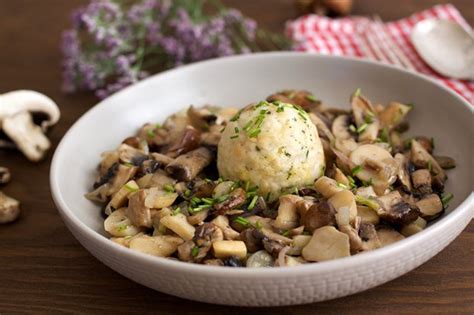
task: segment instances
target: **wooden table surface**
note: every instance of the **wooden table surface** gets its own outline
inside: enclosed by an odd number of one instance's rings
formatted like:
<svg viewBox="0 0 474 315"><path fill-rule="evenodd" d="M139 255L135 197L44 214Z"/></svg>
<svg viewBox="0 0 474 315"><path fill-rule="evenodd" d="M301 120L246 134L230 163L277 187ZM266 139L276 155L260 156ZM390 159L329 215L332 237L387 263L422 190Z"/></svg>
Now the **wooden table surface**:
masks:
<svg viewBox="0 0 474 315"><path fill-rule="evenodd" d="M61 220L51 198L48 175L52 150L46 160L39 164L32 164L16 151L0 151L0 165L9 167L13 173L13 181L1 190L22 201L23 214L18 222L0 227L0 314L21 313L79 312L118 313L129 312L175 314L196 314L217 313L238 314L251 310L247 309L209 305L180 299L145 288L119 275L102 264L93 257L74 239ZM38 90L52 97L61 107L62 119L49 135L55 147L68 128L86 111L97 102L91 95L63 95L60 89L61 81L59 41L61 31L69 25L68 18L72 8L87 3L83 0L0 0L0 92L23 88ZM467 229L446 249L427 263L402 277L381 286L359 294L317 304L257 310L259 314L356 313L396 314L409 313L431 314L436 313L474 313L474 225L472 221ZM238 8L270 29L281 30L285 20L297 16L290 0L230 0L225 2ZM384 20L396 19L433 5L436 1L416 0L380 1L356 0L354 12L360 14L379 13ZM474 25L474 5L472 0L453 1L470 24Z"/></svg>

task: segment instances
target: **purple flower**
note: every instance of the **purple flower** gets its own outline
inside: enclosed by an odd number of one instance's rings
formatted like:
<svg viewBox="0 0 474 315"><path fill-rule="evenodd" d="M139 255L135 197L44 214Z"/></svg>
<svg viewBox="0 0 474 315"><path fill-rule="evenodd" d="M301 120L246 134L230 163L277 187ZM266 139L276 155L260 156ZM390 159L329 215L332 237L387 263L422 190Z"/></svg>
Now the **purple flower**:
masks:
<svg viewBox="0 0 474 315"><path fill-rule="evenodd" d="M178 1L164 0L138 0L130 5L114 0L92 0L86 7L77 9L71 16L73 29L63 32L62 50L64 56L63 67L63 89L69 92L80 90L95 90L98 97L103 98L150 75L148 71L157 65L165 68L205 59L251 52L246 43L254 40L257 26L255 21L244 17L239 11L232 9L223 11L198 21L194 20L192 12ZM199 0L202 7L208 0Z"/></svg>

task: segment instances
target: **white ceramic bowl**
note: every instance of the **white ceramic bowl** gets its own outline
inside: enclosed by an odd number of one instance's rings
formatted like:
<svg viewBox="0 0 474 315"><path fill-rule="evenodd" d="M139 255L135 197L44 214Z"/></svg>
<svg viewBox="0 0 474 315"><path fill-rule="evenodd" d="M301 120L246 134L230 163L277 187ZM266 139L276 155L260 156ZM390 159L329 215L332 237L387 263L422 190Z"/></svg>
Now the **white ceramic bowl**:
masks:
<svg viewBox="0 0 474 315"><path fill-rule="evenodd" d="M183 298L219 304L257 306L269 306L308 303L335 298L365 290L393 279L421 265L448 245L465 227L473 217L474 203L472 172L473 107L453 92L422 76L396 68L366 61L296 53L272 53L232 57L198 63L159 74L113 95L93 108L75 123L61 141L53 158L50 178L53 198L65 223L80 243L102 262L126 277L151 288ZM330 104L347 107L349 96L358 86L372 101L385 103L392 100L415 103L415 109L410 115L411 133L432 136L436 139L437 154L450 155L456 159L458 167L450 172L447 187L455 196L449 211L439 220L420 233L387 247L347 258L295 267L255 269L215 267L181 262L150 256L122 247L106 239L99 208L83 197L92 185L101 152L114 148L127 136L133 133L145 122L159 122L172 113L191 104L199 105L209 103L225 106L242 106L253 101L260 100L276 90L287 88L299 88L308 89Z"/></svg>

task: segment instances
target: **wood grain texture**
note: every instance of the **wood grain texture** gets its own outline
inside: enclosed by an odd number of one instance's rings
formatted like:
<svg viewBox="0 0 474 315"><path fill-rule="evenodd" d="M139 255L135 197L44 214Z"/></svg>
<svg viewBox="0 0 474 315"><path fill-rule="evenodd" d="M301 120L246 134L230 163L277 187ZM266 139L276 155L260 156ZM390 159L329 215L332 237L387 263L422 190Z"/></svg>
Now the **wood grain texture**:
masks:
<svg viewBox="0 0 474 315"><path fill-rule="evenodd" d="M335 300L316 304L268 309L243 309L203 304L180 299L145 288L121 276L103 265L82 248L69 232L60 218L51 199L48 179L50 158L40 164L32 164L16 151L0 151L0 164L9 167L13 173L13 182L2 189L22 202L23 213L20 220L14 224L0 226L0 314L25 313L122 313L127 312L173 314L192 314L225 313L230 315L253 311L263 314L394 314L417 313L474 314L474 227L473 223L444 251L422 266L402 277L366 292ZM65 95L61 93L60 52L60 32L69 25L68 19L71 9L85 3L85 0L0 0L0 92L22 88L38 90L50 96L59 103L62 111L62 119L49 135L55 146L73 122L97 101L90 95ZM291 0L226 0L227 4L237 7L269 29L282 30L284 21L297 15ZM356 0L354 12L360 14L378 13L386 20L396 19L433 5L436 1L418 0L379 1ZM474 6L472 0L450 1L459 8L470 24L474 24Z"/></svg>

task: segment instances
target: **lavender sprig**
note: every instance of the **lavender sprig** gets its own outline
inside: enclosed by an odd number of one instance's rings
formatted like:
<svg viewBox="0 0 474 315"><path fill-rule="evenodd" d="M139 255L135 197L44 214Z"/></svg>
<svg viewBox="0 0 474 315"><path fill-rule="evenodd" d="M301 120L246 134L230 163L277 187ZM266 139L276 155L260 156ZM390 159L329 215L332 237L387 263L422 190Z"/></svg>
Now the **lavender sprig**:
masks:
<svg viewBox="0 0 474 315"><path fill-rule="evenodd" d="M223 7L217 0L142 0L131 3L118 0L93 0L90 4L75 11L72 16L72 28L63 33L62 49L64 57L63 66L63 90L68 93L81 90L94 91L99 98L103 98L148 76L150 73L205 59L265 50L269 47L276 49L289 49L289 41L281 35L268 33L257 28L256 22L242 15L239 11ZM205 15L210 9L213 13Z"/></svg>

